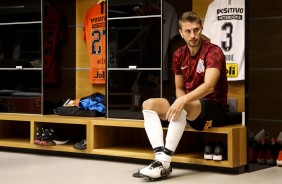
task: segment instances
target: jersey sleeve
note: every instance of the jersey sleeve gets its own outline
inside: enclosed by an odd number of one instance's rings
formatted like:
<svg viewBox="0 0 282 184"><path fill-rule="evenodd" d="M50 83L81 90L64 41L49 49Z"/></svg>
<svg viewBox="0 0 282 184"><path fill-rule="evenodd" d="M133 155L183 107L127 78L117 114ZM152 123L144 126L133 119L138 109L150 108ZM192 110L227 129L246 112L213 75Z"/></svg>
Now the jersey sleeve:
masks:
<svg viewBox="0 0 282 184"><path fill-rule="evenodd" d="M182 73L181 66L182 56L181 52L182 54L181 50L182 52L182 48L181 48L177 50L176 50L173 55L173 68L175 75L181 75Z"/></svg>
<svg viewBox="0 0 282 184"><path fill-rule="evenodd" d="M207 54L206 61L206 68L217 68L221 70L226 68L225 67L224 63L225 57L220 47L216 46L212 46Z"/></svg>
<svg viewBox="0 0 282 184"><path fill-rule="evenodd" d="M85 43L86 41L86 32L87 22L87 18L85 17L83 28L82 35L82 39Z"/></svg>
<svg viewBox="0 0 282 184"><path fill-rule="evenodd" d="M210 39L210 29L211 31L210 27L211 29L212 20L211 20L213 16L212 14L212 10L211 3L208 7L207 12L205 16L203 27L203 29L202 34L206 36L206 37Z"/></svg>

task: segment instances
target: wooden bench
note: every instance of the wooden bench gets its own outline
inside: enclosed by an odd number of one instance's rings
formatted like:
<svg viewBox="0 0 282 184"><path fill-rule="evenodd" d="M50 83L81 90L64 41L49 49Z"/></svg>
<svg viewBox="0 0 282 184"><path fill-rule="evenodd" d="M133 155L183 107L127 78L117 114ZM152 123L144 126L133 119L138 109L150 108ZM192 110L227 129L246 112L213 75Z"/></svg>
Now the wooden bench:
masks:
<svg viewBox="0 0 282 184"><path fill-rule="evenodd" d="M190 128L186 128L184 133L173 158L174 162L215 166L232 168L246 165L247 163L246 127L240 124L231 125L220 127L214 127L204 131L196 131ZM105 120L92 120L93 128L90 137L94 137L94 142L89 146L93 147L92 153L95 154L144 159L153 159L154 155L151 148L144 129L143 121L137 120L126 120L109 119ZM205 160L203 158L204 145L209 141L224 143L227 149L227 158L221 161ZM166 132L165 127L164 130Z"/></svg>
<svg viewBox="0 0 282 184"><path fill-rule="evenodd" d="M142 159L153 159L154 155L144 129L143 121L139 120L110 119L100 118L78 117L51 115L37 115L15 114L0 114L0 146L5 147L24 148L42 150L67 152L109 156ZM186 128L178 147L172 160L178 163L193 164L233 168L246 165L247 161L246 127L240 124L219 127L214 127L204 131L196 131L190 128ZM70 141L67 145L47 146L40 146L33 144L36 134L36 126L45 127L59 127L64 133L70 137ZM227 147L227 158L221 161L203 160L203 154L204 146L208 141L221 142ZM74 143L85 136L87 142L87 150L78 150L73 148ZM164 131L166 134L166 127Z"/></svg>

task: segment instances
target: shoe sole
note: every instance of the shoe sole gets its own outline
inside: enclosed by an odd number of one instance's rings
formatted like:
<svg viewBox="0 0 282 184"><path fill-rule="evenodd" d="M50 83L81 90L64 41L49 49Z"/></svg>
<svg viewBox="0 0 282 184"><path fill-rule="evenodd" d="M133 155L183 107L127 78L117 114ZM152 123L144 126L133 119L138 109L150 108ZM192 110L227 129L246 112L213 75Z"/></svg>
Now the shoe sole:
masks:
<svg viewBox="0 0 282 184"><path fill-rule="evenodd" d="M223 160L223 156L221 155L206 155L205 153L204 158L206 160L212 160L219 161Z"/></svg>
<svg viewBox="0 0 282 184"><path fill-rule="evenodd" d="M54 140L52 141L57 145L61 145L66 144L69 140L62 141Z"/></svg>
<svg viewBox="0 0 282 184"><path fill-rule="evenodd" d="M213 160L217 161L221 161L223 159L222 155L213 155Z"/></svg>
<svg viewBox="0 0 282 184"><path fill-rule="evenodd" d="M282 160L277 160L276 163L278 167L282 167Z"/></svg>
<svg viewBox="0 0 282 184"><path fill-rule="evenodd" d="M273 159L267 159L266 162L266 164L270 166L274 166L275 164L275 160Z"/></svg>
<svg viewBox="0 0 282 184"><path fill-rule="evenodd" d="M39 145L40 145L41 139L35 139L34 142L34 144Z"/></svg>
<svg viewBox="0 0 282 184"><path fill-rule="evenodd" d="M46 140L42 141L39 143L39 145L44 146L52 146L56 145L55 142L48 140L44 141Z"/></svg>
<svg viewBox="0 0 282 184"><path fill-rule="evenodd" d="M143 178L149 181L155 181L163 179L169 176L172 172L172 170L168 172L168 173L164 175L159 177L160 178L152 178L146 175L140 173L138 169L138 172L134 173L132 176L136 178Z"/></svg>
<svg viewBox="0 0 282 184"><path fill-rule="evenodd" d="M45 146L50 146L61 145L65 144L70 140L63 141L49 140L43 141L45 140L41 141L38 145Z"/></svg>
<svg viewBox="0 0 282 184"><path fill-rule="evenodd" d="M167 174L166 176L162 176L158 178L151 178L147 176L144 176L145 179L149 181L158 181L166 178L167 177L169 176Z"/></svg>
<svg viewBox="0 0 282 184"><path fill-rule="evenodd" d="M134 172L132 176L136 178L143 178L145 176L141 174L140 173L139 171L135 173Z"/></svg>
<svg viewBox="0 0 282 184"><path fill-rule="evenodd" d="M257 163L262 165L266 164L266 160L264 159L257 159Z"/></svg>
<svg viewBox="0 0 282 184"><path fill-rule="evenodd" d="M143 178L149 181L156 181L161 180L169 176L170 174L170 173L166 175L162 176L158 178L152 178L148 176L144 175L140 173L135 173L134 172L133 177L138 178Z"/></svg>
<svg viewBox="0 0 282 184"><path fill-rule="evenodd" d="M213 155L211 154L204 154L204 159L207 160L212 160L213 159Z"/></svg>

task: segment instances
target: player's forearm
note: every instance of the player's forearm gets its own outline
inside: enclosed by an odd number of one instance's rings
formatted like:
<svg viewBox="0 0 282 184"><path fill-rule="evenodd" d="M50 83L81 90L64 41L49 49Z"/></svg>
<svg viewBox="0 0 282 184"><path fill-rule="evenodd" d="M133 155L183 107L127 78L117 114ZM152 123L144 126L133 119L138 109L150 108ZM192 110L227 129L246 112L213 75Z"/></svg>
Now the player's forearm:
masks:
<svg viewBox="0 0 282 184"><path fill-rule="evenodd" d="M176 88L176 97L178 98L185 95L186 94L184 90L182 89Z"/></svg>
<svg viewBox="0 0 282 184"><path fill-rule="evenodd" d="M196 88L196 89L189 93L184 95L183 98L185 99L185 103L188 103L193 101L198 100L205 97L210 94L214 92L214 87L206 83L204 83L202 84Z"/></svg>

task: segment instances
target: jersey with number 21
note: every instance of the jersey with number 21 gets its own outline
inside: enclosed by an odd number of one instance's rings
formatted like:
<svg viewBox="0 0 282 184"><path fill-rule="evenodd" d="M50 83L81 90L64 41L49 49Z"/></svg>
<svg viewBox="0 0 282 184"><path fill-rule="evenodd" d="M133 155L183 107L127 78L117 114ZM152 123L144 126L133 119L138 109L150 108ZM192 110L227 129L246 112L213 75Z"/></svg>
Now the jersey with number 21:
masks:
<svg viewBox="0 0 282 184"><path fill-rule="evenodd" d="M106 13L105 15L106 7L105 2L104 2L93 5L88 11L87 11L84 22L83 35L83 40L85 41L89 58L90 66L89 79L91 84L105 84L106 80L106 24Z"/></svg>

